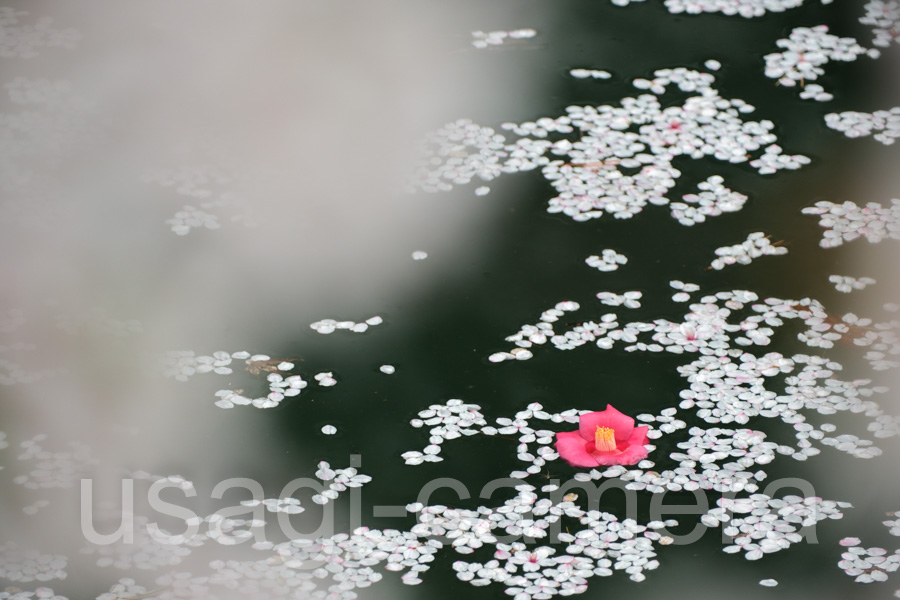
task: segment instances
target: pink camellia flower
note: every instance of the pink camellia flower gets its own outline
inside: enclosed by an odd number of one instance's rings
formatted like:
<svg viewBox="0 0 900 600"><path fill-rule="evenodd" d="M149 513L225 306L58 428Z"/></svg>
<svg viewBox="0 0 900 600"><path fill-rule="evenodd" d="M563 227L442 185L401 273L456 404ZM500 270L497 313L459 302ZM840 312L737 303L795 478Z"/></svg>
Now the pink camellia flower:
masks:
<svg viewBox="0 0 900 600"><path fill-rule="evenodd" d="M647 457L648 453L646 447L648 426L634 427L634 419L620 412L610 405L603 411L588 413L580 416L578 431L557 433L556 449L560 456L572 466L581 467L594 467L604 465L632 465Z"/></svg>

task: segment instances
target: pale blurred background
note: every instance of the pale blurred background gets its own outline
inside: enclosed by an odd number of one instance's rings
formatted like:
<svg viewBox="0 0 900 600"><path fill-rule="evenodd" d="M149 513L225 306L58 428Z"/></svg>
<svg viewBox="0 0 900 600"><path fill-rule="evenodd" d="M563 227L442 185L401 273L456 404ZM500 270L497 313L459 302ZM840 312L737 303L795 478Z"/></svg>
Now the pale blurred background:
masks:
<svg viewBox="0 0 900 600"><path fill-rule="evenodd" d="M149 1L92 2L36 1L14 3L19 34L50 16L49 37L38 37L31 56L2 58L5 140L2 148L3 200L0 241L4 343L28 343L5 354L31 382L3 387L0 426L10 444L3 476L9 480L35 468L35 461L17 463L18 444L42 432L44 450L70 452L70 441L88 442L96 464L73 462L67 490L43 489L36 496L58 499L31 520L20 512L36 493L5 483L0 505L0 541L74 556L82 543L76 520L77 478L95 475L100 500L117 502L122 468L166 475L176 457L196 457L209 473L226 473L230 465L250 456L277 466L283 455L271 447L272 425L208 418L212 399L159 382L151 373L161 352L178 349L263 352L322 318L365 320L394 298L424 294L431 283L452 279L454 267L481 250L495 212L489 202L456 202L453 195L404 194L416 144L428 130L465 115L458 100L474 85L497 88L484 110L505 110L536 90L528 74L492 67L463 72L446 64L458 52L470 52L471 8L433 3ZM199 228L178 237L165 222L187 206L224 199L235 205L202 210L218 214L221 230ZM518 25L508 12L485 10L499 24ZM416 264L410 256L418 248L441 260ZM77 589L89 579L70 570L69 583ZM211 449L210 437L239 441ZM233 214L255 222L253 227L229 220ZM55 34L66 46L44 45Z"/></svg>

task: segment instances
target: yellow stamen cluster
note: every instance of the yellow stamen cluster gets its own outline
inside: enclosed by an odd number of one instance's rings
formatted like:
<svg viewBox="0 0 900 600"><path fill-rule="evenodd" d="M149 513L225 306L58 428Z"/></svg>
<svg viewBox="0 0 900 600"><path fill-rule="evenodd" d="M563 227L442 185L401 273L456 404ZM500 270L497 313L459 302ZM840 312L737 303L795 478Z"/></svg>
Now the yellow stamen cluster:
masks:
<svg viewBox="0 0 900 600"><path fill-rule="evenodd" d="M612 451L616 450L615 432L614 429L607 427L597 427L595 434L595 448L599 451Z"/></svg>

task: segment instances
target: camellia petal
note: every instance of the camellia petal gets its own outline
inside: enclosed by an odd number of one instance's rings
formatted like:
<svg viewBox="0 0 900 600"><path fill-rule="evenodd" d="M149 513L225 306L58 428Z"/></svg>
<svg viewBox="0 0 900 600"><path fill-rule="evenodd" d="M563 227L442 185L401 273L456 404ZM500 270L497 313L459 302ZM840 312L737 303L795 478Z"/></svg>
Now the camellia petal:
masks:
<svg viewBox="0 0 900 600"><path fill-rule="evenodd" d="M634 419L616 410L612 405L608 405L604 411L588 413L580 417L579 426L580 435L587 441L593 441L595 432L598 427L607 427L615 430L615 438L617 442L625 441L629 439L634 428Z"/></svg>
<svg viewBox="0 0 900 600"><path fill-rule="evenodd" d="M571 465L578 467L593 467L598 465L597 459L588 452L588 443L576 432L561 432L557 434L556 449L559 455Z"/></svg>
<svg viewBox="0 0 900 600"><path fill-rule="evenodd" d="M647 433L649 429L649 426L642 426L634 428L634 429L630 437L628 438L627 443L629 446L640 445L644 445L648 443Z"/></svg>
<svg viewBox="0 0 900 600"><path fill-rule="evenodd" d="M641 445L631 445L624 450L621 454L608 456L610 458L615 459L615 462L601 464L609 464L630 465L634 464L648 457L648 452L645 446ZM605 457L598 457L598 462L600 458L607 458Z"/></svg>

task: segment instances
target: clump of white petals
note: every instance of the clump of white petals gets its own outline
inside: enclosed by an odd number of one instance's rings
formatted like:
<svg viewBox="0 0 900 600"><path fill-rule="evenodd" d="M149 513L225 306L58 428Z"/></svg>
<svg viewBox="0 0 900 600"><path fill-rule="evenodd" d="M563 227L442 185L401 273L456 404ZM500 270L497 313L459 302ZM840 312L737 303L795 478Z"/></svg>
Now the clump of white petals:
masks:
<svg viewBox="0 0 900 600"><path fill-rule="evenodd" d="M827 201L819 201L813 206L802 209L803 214L820 215L819 225L825 229L819 245L824 248L836 247L861 237L872 243L877 243L887 239L900 239L900 200L892 198L890 206L884 206L877 203L869 203L864 206L860 206L850 201L838 204Z"/></svg>
<svg viewBox="0 0 900 600"><path fill-rule="evenodd" d="M254 499L241 501L241 506L254 507L262 506L269 512L275 513L298 514L305 511L298 499L292 497L284 498Z"/></svg>
<svg viewBox="0 0 900 600"><path fill-rule="evenodd" d="M611 306L623 306L630 309L636 309L641 307L640 299L643 293L639 291L627 291L622 294L616 294L612 292L600 292L595 295L603 304Z"/></svg>
<svg viewBox="0 0 900 600"><path fill-rule="evenodd" d="M291 397L299 395L302 389L307 387L308 383L299 375L284 376L277 372L269 372L266 377L269 387L269 393L265 396L253 398L243 395L242 390L219 390L214 394L218 399L214 404L220 408L227 409L232 408L236 405L251 405L256 408L265 409L277 407L285 397ZM255 363L266 363L275 362L267 355L251 355L243 350L232 354L229 358L238 359L244 359L246 364L252 368ZM280 361L273 369L284 372L292 370L295 365L287 361ZM223 352L215 354L228 355Z"/></svg>
<svg viewBox="0 0 900 600"><path fill-rule="evenodd" d="M822 86L818 84L810 84L802 86L799 96L802 99L809 99L821 102L829 101L834 98L833 94L826 92Z"/></svg>
<svg viewBox="0 0 900 600"><path fill-rule="evenodd" d="M866 15L858 19L860 23L873 26L872 32L874 36L872 44L881 47L889 47L891 42L900 43L900 3L895 0L871 0L865 5Z"/></svg>
<svg viewBox="0 0 900 600"><path fill-rule="evenodd" d="M513 40L531 39L537 35L537 31L530 28L524 28L508 31L500 30L485 32L480 30L471 32L472 38L472 45L478 49L484 49L493 46L498 46Z"/></svg>
<svg viewBox="0 0 900 600"><path fill-rule="evenodd" d="M773 174L782 169L796 170L805 165L810 163L810 159L803 155L789 155L784 153L782 148L776 144L772 144L766 148L765 152L750 162L750 165L756 168L760 174Z"/></svg>
<svg viewBox="0 0 900 600"><path fill-rule="evenodd" d="M581 307L577 302L569 301L558 302L554 307L543 312L538 323L533 325L525 325L517 333L507 337L505 341L514 342L517 347L507 352L499 352L492 354L489 358L490 362L501 362L507 360L529 360L533 355L530 349L534 345L543 345L549 341L555 346L560 349L572 347L585 343L580 334L561 336L555 334L554 325L564 313L576 311ZM612 320L605 321L610 327L614 327L615 315L612 315ZM597 325L590 324L594 329Z"/></svg>
<svg viewBox="0 0 900 600"><path fill-rule="evenodd" d="M693 14L720 13L726 16L737 16L748 19L762 16L770 12L778 13L802 5L804 0L665 0L664 4L669 12L673 14ZM633 2L641 2L645 0L611 0L612 4L624 7ZM828 4L833 0L822 0L822 4Z"/></svg>
<svg viewBox="0 0 900 600"><path fill-rule="evenodd" d="M848 575L854 577L855 582L862 583L885 582L890 574L900 569L900 549L895 550L893 554L889 554L886 549L878 547L865 548L861 546L860 538L845 538L840 541L840 545L848 548L841 556L838 566ZM900 518L883 521L892 536L900 536ZM894 513L888 513L890 517L900 517L900 510Z"/></svg>
<svg viewBox="0 0 900 600"><path fill-rule="evenodd" d="M265 396L250 399L238 391L230 390L218 390L215 395L219 398L214 404L220 408L228 409L236 405L250 405L262 409L273 408L279 405L284 398L298 395L309 384L299 375L293 375L286 378L277 373L270 373L267 377L270 392Z"/></svg>
<svg viewBox="0 0 900 600"><path fill-rule="evenodd" d="M323 505L338 498L340 494L350 488L356 488L361 487L373 479L369 476L364 474L360 474L355 467L349 467L342 469L332 469L329 463L325 461L318 462L318 469L315 474L317 478L329 485L328 489L324 490L319 494L314 494L311 499L317 504Z"/></svg>
<svg viewBox="0 0 900 600"><path fill-rule="evenodd" d="M587 69L578 68L569 70L569 74L573 77L579 79L585 79L589 78L598 79L609 79L613 76L607 71L603 70Z"/></svg>
<svg viewBox="0 0 900 600"><path fill-rule="evenodd" d="M720 176L711 176L705 181L698 184L700 194L687 194L682 196L683 202L671 202L672 217L678 220L682 225L689 226L704 222L706 218L720 215L726 212L734 212L739 211L747 200L747 196L729 189L723 185L724 179Z"/></svg>
<svg viewBox="0 0 900 600"><path fill-rule="evenodd" d="M93 455L89 446L80 442L70 442L67 450L50 451L42 444L47 438L47 434L39 434L19 444L20 451L17 457L19 461L26 464L32 470L13 477L13 483L31 490L59 488L71 488L90 472L98 461Z"/></svg>
<svg viewBox="0 0 900 600"><path fill-rule="evenodd" d="M900 135L900 107L895 107L888 110L881 110L870 113L851 111L847 111L840 113L830 113L825 116L825 123L830 128L842 132L846 136L852 138L868 136L874 134L874 139L886 145L891 145Z"/></svg>
<svg viewBox="0 0 900 600"><path fill-rule="evenodd" d="M200 546L209 538L206 534L200 533L186 539L182 537L179 543L162 543L149 534L147 525L151 522L145 515L134 516L134 532L133 543L126 543L121 538L113 544L86 544L81 550L82 555L97 556L95 563L98 567L122 570L138 569L144 571L152 571L165 568L171 568L182 563L192 552L192 548ZM171 536L165 529L159 529L162 536ZM179 535L170 537L178 539Z"/></svg>
<svg viewBox="0 0 900 600"><path fill-rule="evenodd" d="M8 542L0 545L0 579L18 583L24 583L37 581L44 582L56 579L65 579L67 575L65 570L68 562L65 556L44 554L35 550L22 550L14 543Z"/></svg>
<svg viewBox="0 0 900 600"><path fill-rule="evenodd" d="M849 276L831 275L829 277L829 281L834 284L836 290L845 293L849 293L854 290L861 290L876 283L875 279L868 277L863 277L857 278Z"/></svg>
<svg viewBox="0 0 900 600"><path fill-rule="evenodd" d="M673 280L669 282L671 288L678 290L672 297L672 300L676 302L684 302L689 301L691 297L690 294L693 292L699 291L700 287L696 284L683 282L679 280Z"/></svg>
<svg viewBox="0 0 900 600"><path fill-rule="evenodd" d="M242 359L256 360L256 356L251 359L250 354L242 351L231 354L224 351L217 351L210 355L196 356L193 351L169 351L163 358L163 375L183 382L195 374L210 373L221 375L229 375L233 373L231 366L233 359Z"/></svg>
<svg viewBox="0 0 900 600"><path fill-rule="evenodd" d="M359 323L352 321L339 321L332 319L324 319L310 324L310 328L321 334L326 335L338 330L348 330L355 333L364 333L371 326L376 326L383 323L382 317L378 316L374 316Z"/></svg>
<svg viewBox="0 0 900 600"><path fill-rule="evenodd" d="M612 249L604 249L600 256L596 255L592 255L585 260L586 264L601 271L606 272L614 271L618 269L620 265L625 265L629 259L623 254L621 254Z"/></svg>
<svg viewBox="0 0 900 600"><path fill-rule="evenodd" d="M476 404L467 404L458 399L452 399L441 405L435 404L419 412L417 418L412 419L410 423L413 427L420 428L424 426L429 426L429 444L421 451L410 451L402 453L402 457L407 465L417 465L426 462L439 462L443 460L439 455L441 451L441 446L445 441L479 433L475 426L486 425L480 406Z"/></svg>
<svg viewBox="0 0 900 600"><path fill-rule="evenodd" d="M185 206L166 222L174 233L183 236L195 228L219 229L221 225L220 217L221 213L229 213L229 222L240 222L248 226L256 225L247 202L227 188L234 180L221 169L206 164L191 166L182 165L176 168L147 170L141 178L144 183L154 183L166 188L171 188L180 196L191 197L192 203Z"/></svg>
<svg viewBox="0 0 900 600"><path fill-rule="evenodd" d="M145 595L148 591L145 587L138 585L134 579L130 578L122 578L115 584L110 587L110 591L102 594L95 600L126 600Z"/></svg>
<svg viewBox="0 0 900 600"><path fill-rule="evenodd" d="M640 78L633 80L633 87L650 92L621 99L620 105L568 106L564 115L520 123L503 123L500 127L520 137L512 142L494 130L462 119L444 126L428 138L410 188L431 192L446 191L477 178L487 182L505 173L516 173L539 169L557 192L549 201L548 213L561 213L579 222L608 215L625 220L642 211L647 204L668 205L668 194L682 174L672 163L677 157L710 158L729 163L748 163L764 175L784 169L797 169L810 162L806 156L788 154L775 144L774 123L768 120L750 121L742 117L756 109L741 99L724 99L713 86L716 77L709 73L680 67L654 71L652 79ZM673 88L690 95L682 101L662 102L656 97Z"/></svg>
<svg viewBox="0 0 900 600"><path fill-rule="evenodd" d="M197 228L204 227L212 230L219 229L221 225L216 215L209 213L190 205L186 205L170 219L165 222L171 226L171 230L178 235L183 236L188 234L192 228Z"/></svg>
<svg viewBox="0 0 900 600"><path fill-rule="evenodd" d="M294 369L294 363L287 361L279 361L276 365L269 355L259 354L253 355L245 351L238 351L230 354L223 351L214 352L211 356L196 356L193 351L171 351L164 357L163 374L179 381L186 381L190 377L198 373L213 373L219 375L229 375L233 373L231 366L234 360L243 360L250 370L257 368L262 364L268 364L265 370L270 371L266 377L269 387L269 393L265 396L254 398L243 395L243 390L219 390L214 394L218 399L214 404L219 407L227 409L239 405L251 405L257 408L272 408L278 405L284 398L298 395L309 384L299 375L285 376L275 371L287 372Z"/></svg>
<svg viewBox="0 0 900 600"><path fill-rule="evenodd" d="M326 387L330 387L336 385L337 381L334 377L332 372L321 372L313 376L320 386Z"/></svg>
<svg viewBox="0 0 900 600"><path fill-rule="evenodd" d="M719 257L713 260L710 266L717 271L728 265L739 264L745 265L751 263L753 259L770 255L782 255L788 252L786 247L772 244L767 236L762 232L755 232L750 234L746 240L740 244L717 248L714 253Z"/></svg>
<svg viewBox="0 0 900 600"><path fill-rule="evenodd" d="M671 13L678 14L684 13L691 14L699 14L715 12L719 12L726 16L739 16L745 18L752 18L762 16L769 12L781 12L801 5L804 0L665 0L664 4Z"/></svg>
<svg viewBox="0 0 900 600"><path fill-rule="evenodd" d="M879 55L878 50L868 49L862 46L853 38L843 38L829 34L826 24L813 27L798 27L792 30L787 39L778 39L775 45L785 50L764 56L766 63L765 76L777 80L780 85L787 87L804 86L806 82L814 81L825 73L824 66L831 61L852 62L864 54L876 59ZM828 99L823 96L824 91L820 86L813 97L818 100Z"/></svg>
<svg viewBox="0 0 900 600"><path fill-rule="evenodd" d="M815 497L786 496L782 498L773 498L763 494L754 494L744 498L732 498L724 497L717 500L717 507L710 510L700 520L709 527L722 527L724 535L732 538L733 543L722 548L725 553L743 553L746 560L757 560L768 554L778 552L802 541L804 536L799 532L802 528L815 526L818 522L827 519L840 519L843 515L840 509L851 507L849 503L828 501Z"/></svg>

